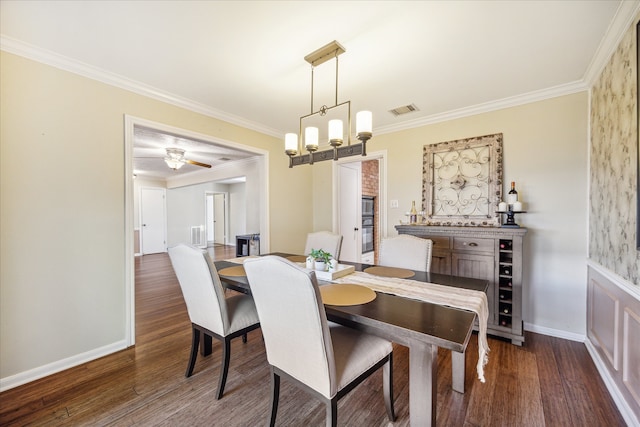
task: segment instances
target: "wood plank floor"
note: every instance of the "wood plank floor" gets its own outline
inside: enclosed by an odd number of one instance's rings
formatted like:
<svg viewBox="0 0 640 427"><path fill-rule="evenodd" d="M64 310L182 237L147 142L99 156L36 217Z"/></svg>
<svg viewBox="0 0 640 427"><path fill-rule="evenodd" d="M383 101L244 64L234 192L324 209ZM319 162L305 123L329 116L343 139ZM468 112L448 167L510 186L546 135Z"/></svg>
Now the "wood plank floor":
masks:
<svg viewBox="0 0 640 427"><path fill-rule="evenodd" d="M268 369L260 330L250 332L247 344L233 340L231 364L225 394L220 401L215 400L220 362L220 346L215 342L213 354L205 358L199 357L192 377L184 378L190 344L190 323L180 289L166 254L157 254L136 258L136 346L0 394L0 426L54 426L61 425L100 426L258 426L267 424L270 397ZM486 383L482 384L476 379L477 337L472 337L467 356L466 394L451 391L451 358L447 351L438 352L437 426L625 426L624 421L616 408L583 344L527 332L525 346L518 347L504 341L490 338L490 360L485 373ZM409 422L408 393L408 353L406 347L394 346L394 387L397 422L388 423L381 391L381 372L375 374L339 402L338 423L345 426L407 426ZM281 387L281 399L277 426L322 426L326 420L324 406L284 381ZM235 257L233 248L217 247L211 251L219 259Z"/></svg>

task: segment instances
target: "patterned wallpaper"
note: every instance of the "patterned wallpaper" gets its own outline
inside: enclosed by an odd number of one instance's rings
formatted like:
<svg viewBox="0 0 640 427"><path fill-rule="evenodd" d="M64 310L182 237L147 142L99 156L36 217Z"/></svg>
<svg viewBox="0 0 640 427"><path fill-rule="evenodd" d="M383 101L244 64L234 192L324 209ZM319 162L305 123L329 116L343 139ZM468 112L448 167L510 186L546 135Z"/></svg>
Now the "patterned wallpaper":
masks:
<svg viewBox="0 0 640 427"><path fill-rule="evenodd" d="M589 254L590 258L633 284L640 284L640 253L636 249L636 219L638 132L636 109L636 31L635 22L626 33L617 49L592 89L591 114L590 193Z"/></svg>

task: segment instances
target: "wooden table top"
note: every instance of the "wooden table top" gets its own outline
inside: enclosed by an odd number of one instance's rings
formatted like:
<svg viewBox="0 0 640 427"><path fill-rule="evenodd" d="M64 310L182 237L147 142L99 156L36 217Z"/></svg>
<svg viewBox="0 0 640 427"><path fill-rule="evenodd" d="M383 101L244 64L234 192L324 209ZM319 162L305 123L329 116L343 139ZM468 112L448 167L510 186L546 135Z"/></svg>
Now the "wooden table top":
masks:
<svg viewBox="0 0 640 427"><path fill-rule="evenodd" d="M380 335L400 344L407 345L410 340L418 340L444 348L460 352L464 351L472 332L475 317L475 313L468 311L439 305L388 294L377 292L377 298L369 303L350 306L340 306L324 305L329 320L344 324ZM485 292L488 287L488 281L483 280L416 271L411 280L421 281ZM220 275L221 279L226 286L239 292L250 293L250 288L246 277ZM224 261L215 261L218 270L239 264ZM356 271L361 271L372 265L341 262L345 264L355 265ZM274 253L272 255L286 257L292 254ZM320 286L329 282L318 281Z"/></svg>

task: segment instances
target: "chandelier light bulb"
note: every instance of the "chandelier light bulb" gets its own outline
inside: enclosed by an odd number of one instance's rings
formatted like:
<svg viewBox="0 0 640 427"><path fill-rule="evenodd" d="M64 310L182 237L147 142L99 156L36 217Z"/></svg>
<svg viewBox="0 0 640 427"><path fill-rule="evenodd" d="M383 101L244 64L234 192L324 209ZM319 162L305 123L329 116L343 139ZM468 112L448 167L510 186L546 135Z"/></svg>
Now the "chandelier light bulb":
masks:
<svg viewBox="0 0 640 427"><path fill-rule="evenodd" d="M285 136L285 153L288 155L295 155L297 154L298 146L298 135L294 133L286 133Z"/></svg>
<svg viewBox="0 0 640 427"><path fill-rule="evenodd" d="M313 152L318 149L319 131L317 127L306 127L305 130L305 147L309 152Z"/></svg>
<svg viewBox="0 0 640 427"><path fill-rule="evenodd" d="M329 144L333 146L340 146L343 142L343 124L342 120L334 119L329 121L328 128Z"/></svg>
<svg viewBox="0 0 640 427"><path fill-rule="evenodd" d="M357 135L364 135L368 134L370 136L372 133L372 115L371 111L361 111L356 114L356 131Z"/></svg>

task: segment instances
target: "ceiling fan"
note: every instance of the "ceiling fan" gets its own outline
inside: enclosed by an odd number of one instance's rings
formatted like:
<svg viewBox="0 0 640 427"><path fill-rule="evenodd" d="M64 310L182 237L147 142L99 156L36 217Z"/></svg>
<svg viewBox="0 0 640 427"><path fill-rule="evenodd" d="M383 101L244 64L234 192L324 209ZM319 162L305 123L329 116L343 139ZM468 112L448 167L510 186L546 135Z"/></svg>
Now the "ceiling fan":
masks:
<svg viewBox="0 0 640 427"><path fill-rule="evenodd" d="M166 156L164 159L166 163L171 169L176 170L186 163L198 166L207 168L211 168L211 165L207 164L184 158L185 150L178 148L166 148Z"/></svg>

